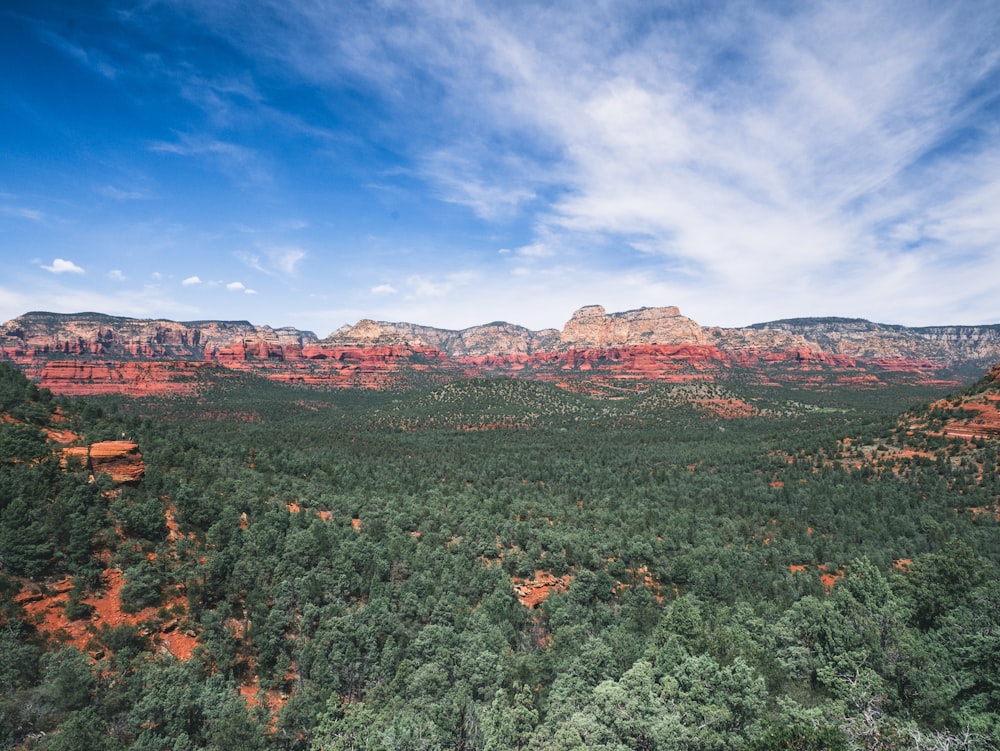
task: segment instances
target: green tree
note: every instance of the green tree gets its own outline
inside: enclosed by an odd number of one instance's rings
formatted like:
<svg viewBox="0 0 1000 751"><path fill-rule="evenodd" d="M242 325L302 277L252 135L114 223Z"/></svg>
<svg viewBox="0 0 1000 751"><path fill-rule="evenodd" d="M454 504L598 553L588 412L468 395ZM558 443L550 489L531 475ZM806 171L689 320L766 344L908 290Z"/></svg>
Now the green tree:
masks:
<svg viewBox="0 0 1000 751"><path fill-rule="evenodd" d="M518 750L530 747L531 735L538 723L538 713L534 706L531 689L527 686L522 685L513 689L513 698L503 689L498 691L483 722L484 751L501 751Z"/></svg>
<svg viewBox="0 0 1000 751"><path fill-rule="evenodd" d="M45 699L60 711L69 711L81 709L89 704L96 686L96 679L91 669L89 657L73 646L65 646L56 651L45 654L42 659L42 668L43 672L40 690Z"/></svg>
<svg viewBox="0 0 1000 751"><path fill-rule="evenodd" d="M125 747L111 734L109 728L93 708L86 707L71 714L67 720L59 726L58 731L42 745L45 751L123 751Z"/></svg>

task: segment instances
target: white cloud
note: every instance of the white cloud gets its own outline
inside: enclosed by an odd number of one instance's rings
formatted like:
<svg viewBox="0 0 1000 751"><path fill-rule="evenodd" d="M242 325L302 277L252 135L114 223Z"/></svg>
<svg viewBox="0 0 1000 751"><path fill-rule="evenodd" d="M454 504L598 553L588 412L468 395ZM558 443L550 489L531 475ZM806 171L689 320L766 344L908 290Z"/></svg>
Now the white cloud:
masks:
<svg viewBox="0 0 1000 751"><path fill-rule="evenodd" d="M253 295L258 294L256 290L246 287L241 281L235 281L226 284L226 289L231 292L242 292L248 295Z"/></svg>
<svg viewBox="0 0 1000 751"><path fill-rule="evenodd" d="M176 320L185 320L197 314L197 309L180 303L163 294L161 290L148 285L140 289L118 288L113 296L105 292L89 289L89 285L72 286L61 283L62 277L44 277L38 280L25 280L25 288L14 293L0 286L0 316L4 321L31 310L41 310L65 313L84 311L99 311L107 314L143 318L167 317Z"/></svg>
<svg viewBox="0 0 1000 751"><path fill-rule="evenodd" d="M55 274L70 273L81 274L85 273L83 268L82 268L71 261L59 258L55 258L51 265L41 267L45 270Z"/></svg>
<svg viewBox="0 0 1000 751"><path fill-rule="evenodd" d="M127 277L120 269L112 269L108 274L109 278L114 281L126 281Z"/></svg>
<svg viewBox="0 0 1000 751"><path fill-rule="evenodd" d="M186 278L180 283L184 286L189 286L198 285L202 283L202 281L199 276L195 275Z"/></svg>
<svg viewBox="0 0 1000 751"><path fill-rule="evenodd" d="M549 244L541 242L536 242L519 248L515 251L518 256L530 258L540 258L549 257L555 255L555 251Z"/></svg>
<svg viewBox="0 0 1000 751"><path fill-rule="evenodd" d="M175 141L154 141L148 144L149 151L155 153L194 158L207 161L227 174L235 181L244 186L256 186L269 183L271 178L265 158L258 152L241 144L214 138L210 135L194 133L179 133Z"/></svg>
<svg viewBox="0 0 1000 751"><path fill-rule="evenodd" d="M259 254L240 251L235 252L236 257L253 270L272 276L277 274L285 276L295 276L298 264L308 255L305 251L296 247L278 247L265 250L263 259Z"/></svg>
<svg viewBox="0 0 1000 751"><path fill-rule="evenodd" d="M295 274L297 265L306 257L306 252L298 248L290 247L268 250L268 257L274 267L284 274L290 276Z"/></svg>
<svg viewBox="0 0 1000 751"><path fill-rule="evenodd" d="M381 284L371 288L371 293L377 295L393 295L397 293L397 289L389 284Z"/></svg>
<svg viewBox="0 0 1000 751"><path fill-rule="evenodd" d="M974 304L978 319L994 310L1000 287L997 264L1000 128L992 98L1000 65L1000 12L988 2L908 3L903 0L846 0L834 3L689 3L659 14L647 3L536 4L481 2L391 4L393 13L355 3L345 12L324 3L287 4L261 0L252 19L234 5L187 2L178 3L210 29L292 79L320 90L351 83L380 102L378 131L358 137L399 152L406 179L441 201L468 208L510 267L504 276L483 273L479 285L509 285L516 274L520 290L534 289L531 276L564 273L559 305L604 283L606 292L583 299L607 305L693 303L706 313L703 322L735 325L785 314L847 313L927 324ZM183 134L151 147L163 153L208 156L239 171L260 167L260 153L218 137ZM400 287L399 301L462 300L475 311L476 295L461 296L462 280L433 270L429 260ZM234 114L236 101L264 102L251 80L192 82L204 107ZM241 257L251 269L274 275L294 275L306 252L277 240ZM371 289L387 307L396 302L383 284ZM664 295L656 300L631 296L639 291Z"/></svg>
<svg viewBox="0 0 1000 751"><path fill-rule="evenodd" d="M264 266L259 255L240 251L233 253L239 260L252 269L267 274L271 274L270 270Z"/></svg>
<svg viewBox="0 0 1000 751"><path fill-rule="evenodd" d="M420 274L411 275L406 280L408 298L433 298L447 296L458 288L466 287L482 277L478 272L467 270L468 271L455 272L436 277Z"/></svg>

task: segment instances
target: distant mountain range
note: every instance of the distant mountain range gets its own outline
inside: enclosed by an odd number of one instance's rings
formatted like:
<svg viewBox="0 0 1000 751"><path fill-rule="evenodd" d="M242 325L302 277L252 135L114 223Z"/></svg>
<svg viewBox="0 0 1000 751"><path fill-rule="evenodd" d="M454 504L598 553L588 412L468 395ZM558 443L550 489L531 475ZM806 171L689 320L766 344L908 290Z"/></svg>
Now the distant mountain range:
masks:
<svg viewBox="0 0 1000 751"><path fill-rule="evenodd" d="M455 331L408 323L365 320L341 328L320 340L314 332L254 325L246 321L173 321L116 317L98 313L59 314L33 311L0 325L0 358L15 362L34 379L60 393L155 393L190 388L213 366L258 373L274 380L335 387L397 388L469 377L502 375L556 381L623 382L713 380L739 377L765 383L837 383L865 388L893 379L969 382L1000 361L1000 325L909 327L843 318L797 318L733 328L703 327L673 307L650 307L611 314L595 304L577 310L562 328L536 331L501 321Z"/></svg>

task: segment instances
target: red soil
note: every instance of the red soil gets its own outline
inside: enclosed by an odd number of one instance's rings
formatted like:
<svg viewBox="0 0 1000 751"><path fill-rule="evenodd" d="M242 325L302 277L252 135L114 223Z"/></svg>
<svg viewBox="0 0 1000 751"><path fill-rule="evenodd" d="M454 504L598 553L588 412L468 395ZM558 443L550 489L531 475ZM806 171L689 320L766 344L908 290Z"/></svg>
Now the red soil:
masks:
<svg viewBox="0 0 1000 751"><path fill-rule="evenodd" d="M961 421L950 421L944 428L943 432L945 436L970 439L1000 436L1000 394L981 394L963 402L960 407L968 412L974 413L974 416Z"/></svg>
<svg viewBox="0 0 1000 751"><path fill-rule="evenodd" d="M697 408L709 413L716 418L727 419L739 419L753 416L758 413L755 408L743 401L735 398L725 399L694 399L690 402Z"/></svg>
<svg viewBox="0 0 1000 751"><path fill-rule="evenodd" d="M264 690L260 688L258 676L254 676L250 684L241 685L239 691L249 708L266 707L271 717L269 732L276 732L278 725L278 715L280 711L288 701L290 697L288 693L275 690Z"/></svg>
<svg viewBox="0 0 1000 751"><path fill-rule="evenodd" d="M820 581L827 593L832 590L838 580L843 577L845 573L842 569L829 573L825 564L821 564L815 567L820 573ZM790 565L789 569L791 573L796 574L803 573L809 570L810 567L806 565Z"/></svg>
<svg viewBox="0 0 1000 751"><path fill-rule="evenodd" d="M520 602L528 608L534 609L553 592L566 591L573 577L569 575L557 577L550 573L542 570L537 570L533 578L529 579L524 579L517 577L512 577L515 592Z"/></svg>
<svg viewBox="0 0 1000 751"><path fill-rule="evenodd" d="M160 608L150 607L131 614L122 611L120 593L125 580L120 569L110 568L102 572L103 591L82 601L95 609L90 619L71 621L66 617L64 610L72 584L69 576L43 589L35 585L15 597L39 630L51 638L74 646L81 650L87 650L92 638L104 626L115 628L126 624L147 630L150 621L154 621ZM173 619L152 634L154 642L180 659L188 659L198 644L196 637L177 630L177 622ZM183 606L183 601L179 598L172 603L166 603L164 607Z"/></svg>

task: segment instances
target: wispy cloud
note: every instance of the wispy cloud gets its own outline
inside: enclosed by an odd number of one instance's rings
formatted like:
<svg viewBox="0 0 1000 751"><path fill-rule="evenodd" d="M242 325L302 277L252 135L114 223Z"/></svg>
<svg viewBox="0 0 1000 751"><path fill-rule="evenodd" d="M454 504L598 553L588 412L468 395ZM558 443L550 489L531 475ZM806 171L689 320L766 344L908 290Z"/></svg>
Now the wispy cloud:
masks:
<svg viewBox="0 0 1000 751"><path fill-rule="evenodd" d="M119 282L123 282L127 280L127 278L123 271L119 269L112 269L108 274L108 278L114 281Z"/></svg>
<svg viewBox="0 0 1000 751"><path fill-rule="evenodd" d="M93 48L89 49L50 31L46 31L44 35L52 45L88 69L109 80L114 80L118 74L118 69L111 59L101 51Z"/></svg>
<svg viewBox="0 0 1000 751"><path fill-rule="evenodd" d="M261 253L240 251L236 252L236 257L249 267L257 271L271 276L275 275L292 276L296 274L299 263L307 257L307 253L302 249L295 247L281 247L267 249Z"/></svg>
<svg viewBox="0 0 1000 751"><path fill-rule="evenodd" d="M203 284L199 276L194 275L186 278L180 283L184 286L191 286Z"/></svg>
<svg viewBox="0 0 1000 751"><path fill-rule="evenodd" d="M724 12L690 7L682 14L658 13L640 5L529 8L465 3L410 5L376 21L360 5L335 15L314 4L287 11L283 28L288 36L271 38L265 53L293 74L322 86L338 86L347 76L378 90L390 110L405 107L412 163L443 200L467 206L486 221L503 221L519 211L533 211L536 237L518 252L525 258L545 255L547 234L564 233L569 244L619 255L661 259L663 275L680 269L706 291L734 301L797 287L817 293L831 272L849 276L853 301L928 287L934 280L934 261L962 246L997 236L987 207L996 190L997 121L977 139L958 144L989 103L983 92L997 73L1000 17L975 1L947 5L857 1L796 6L724 4ZM867 267L910 267L906 282L867 278ZM447 284L417 275L407 286L417 296L438 294ZM237 42L261 41L262 30L239 23L227 32ZM970 151L962 169L950 172L958 148Z"/></svg>
<svg viewBox="0 0 1000 751"><path fill-rule="evenodd" d="M415 299L443 297L448 295L458 288L469 286L481 278L481 274L470 270L465 270L437 276L418 274L411 275L406 280L406 295Z"/></svg>
<svg viewBox="0 0 1000 751"><path fill-rule="evenodd" d="M182 267L211 274L203 286L226 286L220 274L243 274L248 285L267 276L304 299L334 276L355 287L343 310L378 304L382 310L472 317L507 299L521 308L500 315L526 321L540 311L599 301L608 307L676 303L705 323L738 324L786 315L843 314L924 323L994 317L1000 292L1000 114L995 101L1000 72L1000 8L988 0L845 0L841 2L595 3L503 3L498 0L405 3L170 0L144 5L143 12L114 9L74 29L38 17L36 28L79 80L114 89L146 109L155 128L123 120L119 143L130 157L104 157L105 170L85 172L71 154L58 174L80 174L83 190L54 197L23 180L0 194L0 220L30 253L47 259L71 246L77 262L90 269L122 264L103 255L110 242L127 242L110 219L90 256L78 245L46 241L44 221L57 211L67 225L145 214L147 233L131 228L130 276L140 277L140 249L149 263L166 264L166 251L187 248ZM26 86L13 112L26 123L58 128ZM203 252L236 256L244 271L216 271L197 257ZM80 192L112 199L91 213ZM188 195L182 181L203 177L212 183ZM54 263L45 269L72 280L73 272ZM169 233L148 217L170 217ZM235 306L237 296L213 296Z"/></svg>
<svg viewBox="0 0 1000 751"><path fill-rule="evenodd" d="M149 142L148 147L150 152L208 160L243 185L258 185L270 182L271 176L264 157L256 150L242 144L215 137L210 133L178 133L176 139L171 141L158 140Z"/></svg>
<svg viewBox="0 0 1000 751"><path fill-rule="evenodd" d="M44 214L39 210L25 207L8 205L0 205L0 214L7 216L35 221L39 221L44 218Z"/></svg>
<svg viewBox="0 0 1000 751"><path fill-rule="evenodd" d="M306 252L302 249L291 247L278 248L268 251L267 255L272 265L282 273L286 275L291 276L296 273L298 264L306 257Z"/></svg>
<svg viewBox="0 0 1000 751"><path fill-rule="evenodd" d="M59 258L55 258L51 265L42 265L43 269L54 274L61 274L66 273L81 274L85 273L84 269L79 266L72 261Z"/></svg>

